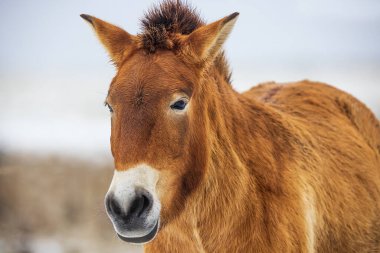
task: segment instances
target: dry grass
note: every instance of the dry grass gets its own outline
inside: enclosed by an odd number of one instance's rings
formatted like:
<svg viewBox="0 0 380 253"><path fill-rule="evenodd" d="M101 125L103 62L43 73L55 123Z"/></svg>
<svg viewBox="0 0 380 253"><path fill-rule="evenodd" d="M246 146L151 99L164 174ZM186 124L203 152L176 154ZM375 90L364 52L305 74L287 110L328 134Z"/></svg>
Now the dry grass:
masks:
<svg viewBox="0 0 380 253"><path fill-rule="evenodd" d="M112 177L112 165L107 166L70 159L66 159L57 157L39 158L29 155L3 155L0 160L0 253L33 253L90 252L94 253L99 252L105 253L110 252L141 252L141 248L128 245L117 238L103 208L103 199Z"/></svg>

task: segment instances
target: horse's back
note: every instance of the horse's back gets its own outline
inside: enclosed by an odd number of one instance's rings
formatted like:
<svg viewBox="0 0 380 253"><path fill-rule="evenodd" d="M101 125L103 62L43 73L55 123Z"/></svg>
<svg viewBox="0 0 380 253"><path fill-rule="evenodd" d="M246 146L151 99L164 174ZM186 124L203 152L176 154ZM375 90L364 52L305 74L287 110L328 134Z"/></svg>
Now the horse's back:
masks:
<svg viewBox="0 0 380 253"><path fill-rule="evenodd" d="M329 85L307 81L285 84L267 83L255 87L243 94L244 96L261 101L279 112L287 122L296 137L297 152L294 156L295 163L288 169L296 171L314 193L306 199L313 199L315 206L311 213L315 214L316 226L312 231L315 235L315 246L316 252L371 252L380 252L380 131L379 122L368 108L362 103L350 95Z"/></svg>
<svg viewBox="0 0 380 253"><path fill-rule="evenodd" d="M370 147L380 154L380 124L372 112L361 102L352 96L340 90L328 85L322 83L309 81L308 80L297 82L284 84L271 82L260 84L252 88L243 94L248 97L259 100L270 105L294 118L302 118L310 123L314 123L320 124L322 120L327 119L335 121L339 120L340 125L346 125L352 127L361 134Z"/></svg>

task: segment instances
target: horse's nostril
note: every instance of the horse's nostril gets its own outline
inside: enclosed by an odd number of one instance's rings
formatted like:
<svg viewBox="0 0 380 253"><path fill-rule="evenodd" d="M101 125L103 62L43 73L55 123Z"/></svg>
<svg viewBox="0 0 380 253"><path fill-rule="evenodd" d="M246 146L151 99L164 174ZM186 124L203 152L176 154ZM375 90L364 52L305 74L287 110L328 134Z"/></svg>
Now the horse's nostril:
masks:
<svg viewBox="0 0 380 253"><path fill-rule="evenodd" d="M142 211L147 210L150 206L150 200L147 196L143 195L143 201L144 199ZM141 216L142 212L141 213L140 211L139 216Z"/></svg>
<svg viewBox="0 0 380 253"><path fill-rule="evenodd" d="M126 203L128 207L127 212L126 211L118 200L111 194L106 197L106 206L107 212L109 216L115 219L123 220L127 222L136 218L146 218L153 205L153 198L151 194L147 191L143 189L137 188L134 195L132 200L130 200L129 205L127 200Z"/></svg>
<svg viewBox="0 0 380 253"><path fill-rule="evenodd" d="M149 193L144 192L142 193L138 193L136 196L136 197L131 204L128 214L128 215L137 217L141 217L144 214L150 209L152 201Z"/></svg>
<svg viewBox="0 0 380 253"><path fill-rule="evenodd" d="M114 216L120 216L122 212L122 210L118 203L115 199L116 198L111 197L107 197L106 203L107 209L110 214Z"/></svg>

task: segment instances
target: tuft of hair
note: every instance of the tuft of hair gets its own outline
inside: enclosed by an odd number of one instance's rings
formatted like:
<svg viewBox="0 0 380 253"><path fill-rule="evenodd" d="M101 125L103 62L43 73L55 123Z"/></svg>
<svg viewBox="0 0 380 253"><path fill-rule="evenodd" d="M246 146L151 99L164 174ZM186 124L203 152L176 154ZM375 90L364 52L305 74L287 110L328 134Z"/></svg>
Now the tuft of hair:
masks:
<svg viewBox="0 0 380 253"><path fill-rule="evenodd" d="M141 20L141 31L138 35L140 47L149 53L153 53L160 49L175 50L179 45L178 40L176 40L176 35L180 34L184 35L188 35L201 26L205 25L205 21L200 16L197 10L185 1L179 0L164 0L159 5L155 5L145 13L144 17ZM229 70L229 66L224 56L224 52L222 50L215 60L215 66L224 76L226 81L230 83L231 74Z"/></svg>

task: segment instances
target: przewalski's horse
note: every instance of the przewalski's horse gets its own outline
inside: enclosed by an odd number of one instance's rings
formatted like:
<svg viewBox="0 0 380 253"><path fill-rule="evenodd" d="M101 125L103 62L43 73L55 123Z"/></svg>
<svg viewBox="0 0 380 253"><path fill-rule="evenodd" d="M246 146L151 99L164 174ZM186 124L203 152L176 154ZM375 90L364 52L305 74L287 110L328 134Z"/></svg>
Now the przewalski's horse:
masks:
<svg viewBox="0 0 380 253"><path fill-rule="evenodd" d="M106 102L112 113L111 147L116 169L106 200L107 212L119 237L128 242L144 244L147 252L380 252L380 130L378 121L366 106L351 96L328 85L307 81L285 84L267 83L240 94L231 87L228 66L221 49L238 16L234 13L218 21L206 25L193 10L179 1L165 1L158 7L151 10L142 21L142 32L135 37L120 28L88 15L82 15L92 26L118 69L110 86Z"/></svg>

